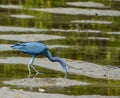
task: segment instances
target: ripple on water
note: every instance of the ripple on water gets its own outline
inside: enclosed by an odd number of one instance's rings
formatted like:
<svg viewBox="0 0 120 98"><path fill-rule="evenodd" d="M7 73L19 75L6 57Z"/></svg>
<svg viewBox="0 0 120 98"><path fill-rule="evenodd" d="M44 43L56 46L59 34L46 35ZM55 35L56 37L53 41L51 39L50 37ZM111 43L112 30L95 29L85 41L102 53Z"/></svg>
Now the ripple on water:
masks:
<svg viewBox="0 0 120 98"><path fill-rule="evenodd" d="M21 14L17 14L15 15L10 15L11 17L16 18L20 18L25 19L34 18L34 16Z"/></svg>
<svg viewBox="0 0 120 98"><path fill-rule="evenodd" d="M90 2L67 2L66 4L73 6L80 7L88 7L101 8L108 8L108 6L103 5L105 4L93 2L89 1Z"/></svg>
<svg viewBox="0 0 120 98"><path fill-rule="evenodd" d="M78 15L91 15L106 16L120 16L120 11L114 10L109 10L95 9L90 9L76 8L64 8L61 7L57 8L29 8L29 10L40 11L52 13L59 14L63 14Z"/></svg>
<svg viewBox="0 0 120 98"><path fill-rule="evenodd" d="M30 28L18 27L4 26L0 26L0 31L3 32L50 32L48 31L53 32L82 32L95 33L100 33L100 30L94 30L90 29L86 30L72 29L66 29L68 30L64 29L53 29L55 28L48 29L34 28Z"/></svg>
<svg viewBox="0 0 120 98"><path fill-rule="evenodd" d="M25 42L32 41L43 41L48 40L61 39L65 39L65 37L52 35L44 34L19 34L21 35L17 34L16 35L10 34L12 35L2 35L1 34L0 39L9 40L23 41Z"/></svg>
<svg viewBox="0 0 120 98"><path fill-rule="evenodd" d="M112 24L112 22L108 21L104 21L92 20L73 20L75 21L71 21L71 23L80 23L91 24L89 23L96 24Z"/></svg>
<svg viewBox="0 0 120 98"><path fill-rule="evenodd" d="M19 85L25 87L31 87L29 86L36 87L42 87L57 86L64 87L68 86L79 85L88 85L89 83L82 82L74 80L67 79L61 78L29 78L31 79L26 78L26 79L13 80L9 81L3 81L3 83L13 85Z"/></svg>
<svg viewBox="0 0 120 98"><path fill-rule="evenodd" d="M41 28L43 29L38 28L40 29L36 28L31 28L19 27L5 26L0 26L0 31L3 32L12 32L10 31L15 32L39 32L48 31L48 30Z"/></svg>
<svg viewBox="0 0 120 98"><path fill-rule="evenodd" d="M88 37L88 39L97 40L110 40L110 38L104 37Z"/></svg>
<svg viewBox="0 0 120 98"><path fill-rule="evenodd" d="M57 8L27 8L26 10L41 11L52 13L60 14L64 14L79 15L91 15L106 16L120 16L120 11L114 10L109 10L95 9L90 9L76 8L64 8L61 7ZM1 8L18 9L26 9L22 7L23 6L15 5L0 5Z"/></svg>
<svg viewBox="0 0 120 98"><path fill-rule="evenodd" d="M23 9L23 7L19 5L14 5L10 4L8 5L0 5L0 8L4 8L13 9Z"/></svg>
<svg viewBox="0 0 120 98"><path fill-rule="evenodd" d="M107 34L119 35L120 35L120 32L107 32Z"/></svg>

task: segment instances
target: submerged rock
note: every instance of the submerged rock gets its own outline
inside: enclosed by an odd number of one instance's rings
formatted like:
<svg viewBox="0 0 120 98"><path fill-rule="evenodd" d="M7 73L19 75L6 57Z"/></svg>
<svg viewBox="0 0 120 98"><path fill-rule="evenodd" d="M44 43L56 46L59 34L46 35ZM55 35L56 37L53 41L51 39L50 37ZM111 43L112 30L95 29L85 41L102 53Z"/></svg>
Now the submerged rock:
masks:
<svg viewBox="0 0 120 98"><path fill-rule="evenodd" d="M43 93L44 91L45 93L45 89L43 89L39 88L38 91Z"/></svg>

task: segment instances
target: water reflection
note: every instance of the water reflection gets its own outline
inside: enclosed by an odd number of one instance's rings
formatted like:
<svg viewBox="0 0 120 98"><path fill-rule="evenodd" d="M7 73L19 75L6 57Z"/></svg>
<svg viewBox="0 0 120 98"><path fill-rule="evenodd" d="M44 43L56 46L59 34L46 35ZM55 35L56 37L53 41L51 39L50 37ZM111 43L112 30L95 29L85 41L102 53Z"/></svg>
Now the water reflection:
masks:
<svg viewBox="0 0 120 98"><path fill-rule="evenodd" d="M83 1L78 0L73 2L73 0L57 0L53 1L49 0L25 0L27 1L21 0L0 0L0 37L4 37L0 40L0 44L6 44L6 46L3 48L4 45L0 47L0 58L3 58L11 56L21 56L28 57L28 55L24 55L21 53L15 51L7 50L8 46L7 45L16 43L18 40L23 41L28 41L27 38L30 41L35 40L39 41L44 38L42 37L38 39L35 37L39 37L42 34L54 36L62 37L62 39L43 40L41 41L49 45L54 45L54 47L58 47L56 45L65 46L71 46L73 47L62 48L52 48L50 49L53 55L57 55L64 58L67 58L86 61L107 66L105 65L120 66L120 37L119 33L120 29L120 17L119 19L120 13L119 0L113 0L107 1L103 0L98 2L98 0L92 0L93 4L103 4L93 8L87 8L92 6L85 5L81 7L80 5L76 7L77 3L75 6L67 5L67 3L72 3L84 1L84 5L89 3L82 0ZM47 89L46 92L51 93L60 93L76 95L82 95L84 94L89 95L93 94L104 95L120 95L120 90L119 86L120 82L116 80L111 80L97 79L78 75L70 75L69 78L91 83L94 85L86 86L74 86L60 89L56 88L52 88ZM27 71L24 66L18 62L21 65L10 65L4 64L3 60L0 64L0 70L1 68L0 77L1 75L0 81L5 80L9 80L19 78L25 78L27 75ZM41 77L57 77L62 76L62 74L54 71L50 71L45 69L41 69L46 71L46 73L50 73L50 75L40 76ZM36 17L31 19L14 18L10 15L28 15ZM26 36L23 37L21 34L32 35L28 37ZM1 87L6 85L0 83ZM34 88L36 92L39 88ZM51 37L45 36L46 39ZM110 8L103 8L108 6Z"/></svg>

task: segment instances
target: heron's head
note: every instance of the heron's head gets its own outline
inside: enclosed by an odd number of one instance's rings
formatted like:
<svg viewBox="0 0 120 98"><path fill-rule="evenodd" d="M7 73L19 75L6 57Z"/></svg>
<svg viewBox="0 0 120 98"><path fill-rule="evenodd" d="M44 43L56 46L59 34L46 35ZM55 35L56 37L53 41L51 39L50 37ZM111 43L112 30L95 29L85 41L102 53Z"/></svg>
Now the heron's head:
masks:
<svg viewBox="0 0 120 98"><path fill-rule="evenodd" d="M59 61L61 65L64 70L65 75L64 78L67 78L67 72L68 74L67 70L67 66L66 62L59 58L58 57L58 61Z"/></svg>
<svg viewBox="0 0 120 98"><path fill-rule="evenodd" d="M67 75L68 73L66 64L63 64L62 66L64 70L64 74L65 72L64 78L67 78Z"/></svg>

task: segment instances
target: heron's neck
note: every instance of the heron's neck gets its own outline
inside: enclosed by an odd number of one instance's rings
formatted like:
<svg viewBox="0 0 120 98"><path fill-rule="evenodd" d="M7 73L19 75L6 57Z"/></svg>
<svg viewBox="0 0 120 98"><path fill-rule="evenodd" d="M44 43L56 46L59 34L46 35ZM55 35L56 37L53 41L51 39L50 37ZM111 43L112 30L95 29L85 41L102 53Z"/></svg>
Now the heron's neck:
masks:
<svg viewBox="0 0 120 98"><path fill-rule="evenodd" d="M47 56L50 61L55 62L59 62L64 70L65 75L64 78L68 77L67 76L67 70L66 65L64 61L58 57L52 57L51 53L48 51L46 51L45 55Z"/></svg>
<svg viewBox="0 0 120 98"><path fill-rule="evenodd" d="M59 62L60 64L64 63L63 60L58 57L52 57L51 53L48 51L47 51L46 55L50 61L55 62Z"/></svg>

